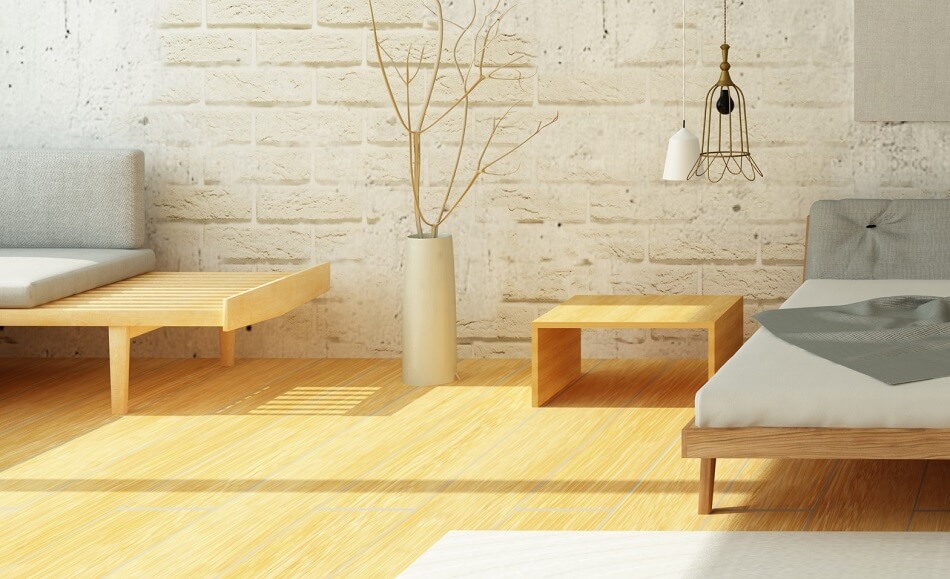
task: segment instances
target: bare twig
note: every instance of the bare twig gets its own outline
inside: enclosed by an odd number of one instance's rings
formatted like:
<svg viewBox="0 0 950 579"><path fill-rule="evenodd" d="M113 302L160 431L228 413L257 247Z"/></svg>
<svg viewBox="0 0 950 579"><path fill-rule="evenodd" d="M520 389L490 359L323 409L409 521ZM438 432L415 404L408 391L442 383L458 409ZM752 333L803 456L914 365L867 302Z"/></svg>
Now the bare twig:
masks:
<svg viewBox="0 0 950 579"><path fill-rule="evenodd" d="M404 119L399 107L396 101L382 57L381 45L378 34L378 29L373 4L373 0L368 0L374 38L374 44L376 48L377 57L381 65L381 69L385 87L398 119L405 129L409 131L409 126Z"/></svg>
<svg viewBox="0 0 950 579"><path fill-rule="evenodd" d="M464 150L468 125L470 106L469 98L465 96L464 101L462 125L456 157L444 198L440 208L440 212L432 231L433 238L437 237L439 225L443 222L455 183ZM474 59L469 63L468 70L463 73L458 51L461 44L466 35L474 25L477 19L477 7L476 0L472 0L472 15L471 19L461 32L457 39L453 48L453 61L463 87L467 89L468 83L474 64Z"/></svg>
<svg viewBox="0 0 950 579"><path fill-rule="evenodd" d="M399 64L380 39L372 0L368 0L372 24L374 45L387 93L400 123L408 135L408 157L416 235L438 237L440 227L454 212L483 176L506 177L520 169L520 165L512 170L496 170L496 166L522 148L558 119L558 115L547 121L539 122L529 135L497 156L488 158L496 137L505 124L514 107L510 107L500 116L493 119L491 130L478 155L472 175L455 195L468 139L473 92L487 81L514 81L519 83L533 76L516 67L526 58L524 54L515 55L500 65L492 66L488 55L494 42L502 36L501 24L512 8L500 9L502 0L494 0L491 10L483 16L479 15L477 0L472 0L471 20L463 24L446 19L442 0L433 0L434 7L424 6L437 20L438 33L436 51L431 60L432 68L417 114L413 114L411 85L426 66L427 44L421 47L415 71L412 70L414 45L409 45L404 63ZM422 142L424 134L460 108L462 124L457 149L443 199L435 219L430 221L424 214L422 200ZM455 27L459 32L452 47L452 61L461 86L461 95L431 121L426 120L436 87L439 81L444 49L446 24ZM405 86L405 112L399 104L391 84L388 70L391 66ZM464 63L459 55L462 45L473 31L471 59ZM426 232L422 231L424 226L431 228Z"/></svg>
<svg viewBox="0 0 950 579"><path fill-rule="evenodd" d="M463 29L463 26L447 18L443 17L443 21L448 24L454 26L459 29ZM429 5L424 3L423 5L426 10L432 15L438 18L439 16L436 10L432 9Z"/></svg>
<svg viewBox="0 0 950 579"><path fill-rule="evenodd" d="M450 106L434 121L421 130L423 132L427 131L440 122L457 107L465 101L474 91L478 87L486 80L490 79L492 74L501 70L511 67L523 58L523 55L519 55L508 62L493 69L488 75L482 74L473 82L471 86L466 89L463 95Z"/></svg>
<svg viewBox="0 0 950 579"><path fill-rule="evenodd" d="M510 107L503 116L493 121L493 126L485 145L479 158L478 165L472 177L461 194L452 206L444 215L442 221L444 222L454 211L476 183L481 176L493 174L488 170L493 166L520 149L536 137L545 129L555 123L559 117L558 113L550 120L546 122L539 122L537 128L523 140L503 154L495 158L488 163L484 163L488 150L499 128L512 109Z"/></svg>
<svg viewBox="0 0 950 579"><path fill-rule="evenodd" d="M435 57L433 69L429 84L425 95L417 125L417 129L421 130L433 95L439 74L444 43L444 15L441 0L434 0L438 16L438 37Z"/></svg>

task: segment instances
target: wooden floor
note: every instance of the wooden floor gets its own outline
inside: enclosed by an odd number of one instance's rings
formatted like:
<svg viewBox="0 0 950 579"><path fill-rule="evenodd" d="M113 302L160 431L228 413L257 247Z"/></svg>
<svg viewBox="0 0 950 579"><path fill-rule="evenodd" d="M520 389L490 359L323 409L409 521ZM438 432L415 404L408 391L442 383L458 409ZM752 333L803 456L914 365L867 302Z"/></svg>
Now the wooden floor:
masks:
<svg viewBox="0 0 950 579"><path fill-rule="evenodd" d="M706 376L706 361L587 362L583 378L545 409L531 409L529 362L504 360L462 362L458 384L435 388L402 387L398 360L242 360L232 369L219 368L215 360L133 360L131 414L115 418L109 413L108 366L105 360L30 360L0 360L0 576L74 575L227 576L296 575L393 576L452 529L675 530L950 530L950 462L722 460L719 465L715 514L696 516L697 461L679 458L678 432L692 416L692 396Z"/></svg>

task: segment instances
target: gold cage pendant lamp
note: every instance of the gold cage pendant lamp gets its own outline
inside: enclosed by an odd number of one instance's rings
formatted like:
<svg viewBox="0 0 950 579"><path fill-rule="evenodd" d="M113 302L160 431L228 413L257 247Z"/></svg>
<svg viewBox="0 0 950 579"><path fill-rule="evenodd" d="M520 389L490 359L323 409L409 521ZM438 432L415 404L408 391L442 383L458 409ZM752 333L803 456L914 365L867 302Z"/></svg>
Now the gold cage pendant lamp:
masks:
<svg viewBox="0 0 950 579"><path fill-rule="evenodd" d="M728 61L729 45L726 41L726 0L723 0L723 35L721 71L719 80L711 87L706 96L700 155L691 172L689 178L704 177L713 182L719 182L726 174L741 175L750 181L764 176L752 157L749 147L748 127L745 98L743 92L733 81L729 71L731 67Z"/></svg>

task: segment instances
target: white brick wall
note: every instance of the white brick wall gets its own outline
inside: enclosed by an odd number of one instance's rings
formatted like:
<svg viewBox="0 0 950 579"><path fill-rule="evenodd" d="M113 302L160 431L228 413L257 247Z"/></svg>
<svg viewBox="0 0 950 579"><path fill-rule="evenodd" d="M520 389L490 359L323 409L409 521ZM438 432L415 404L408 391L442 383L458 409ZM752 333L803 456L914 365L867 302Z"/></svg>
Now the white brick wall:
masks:
<svg viewBox="0 0 950 579"><path fill-rule="evenodd" d="M474 96L472 134L484 139L493 117L514 102L518 127L498 133L499 142L513 143L537 121L559 111L562 118L511 164L519 173L483 182L444 229L456 235L461 355L527 357L530 320L575 293L744 293L749 314L777 305L800 281L804 216L813 200L842 197L948 197L950 126L945 124L855 123L852 119L852 0L731 4L732 70L747 94L754 154L767 176L762 182L665 183L660 180L667 138L679 127L679 4L655 1L625 3L521 2L488 60L498 64L521 54L526 81L486 87ZM62 3L13 3L0 20L0 146L135 146L148 152L149 239L163 270L288 270L327 259L334 262L334 291L288 317L256 326L239 339L240 354L263 356L397 356L399 352L402 241L411 229L405 145L380 83L378 64L370 39L366 0L165 0L141 2L67 0ZM721 16L717 9L693 5L689 17L689 127L698 132L702 114L699 102L718 74ZM105 355L105 339L97 331L5 328L0 333L0 355ZM703 355L702 339L695 334L647 331L592 335L586 354L596 356ZM375 0L378 18L395 53L429 34L418 27L425 13L419 0ZM136 355L215 355L213 332L166 330L144 337ZM427 135L424 178L433 205L459 135L458 118ZM441 82L435 108L448 101L456 81L451 75Z"/></svg>

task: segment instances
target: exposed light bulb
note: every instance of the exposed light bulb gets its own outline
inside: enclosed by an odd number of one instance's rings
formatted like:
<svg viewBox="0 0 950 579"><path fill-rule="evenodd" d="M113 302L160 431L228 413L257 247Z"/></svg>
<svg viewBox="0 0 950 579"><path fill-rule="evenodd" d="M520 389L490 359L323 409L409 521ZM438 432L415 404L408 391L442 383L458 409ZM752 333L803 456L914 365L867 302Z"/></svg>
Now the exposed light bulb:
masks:
<svg viewBox="0 0 950 579"><path fill-rule="evenodd" d="M719 98L716 103L716 108L719 113L723 115L728 115L732 113L735 107L735 103L729 94L729 90L726 88L722 88Z"/></svg>

